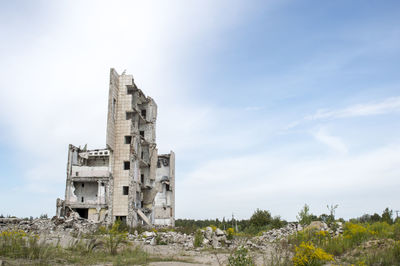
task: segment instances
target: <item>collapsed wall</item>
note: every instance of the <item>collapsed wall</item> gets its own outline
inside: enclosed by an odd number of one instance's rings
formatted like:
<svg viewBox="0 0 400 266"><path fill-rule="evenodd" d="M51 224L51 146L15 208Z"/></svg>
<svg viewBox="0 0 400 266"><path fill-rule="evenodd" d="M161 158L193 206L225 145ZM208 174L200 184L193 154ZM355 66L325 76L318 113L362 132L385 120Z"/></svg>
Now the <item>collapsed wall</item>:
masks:
<svg viewBox="0 0 400 266"><path fill-rule="evenodd" d="M94 221L111 223L117 219L131 226L146 225L174 226L175 208L175 153L159 155L156 145L156 130L157 106L154 100L146 96L135 84L132 75L120 74L111 68L110 78L107 125L106 149L87 150L86 145L83 149L69 145L65 201L57 200L57 216L67 216L73 213L83 218Z"/></svg>

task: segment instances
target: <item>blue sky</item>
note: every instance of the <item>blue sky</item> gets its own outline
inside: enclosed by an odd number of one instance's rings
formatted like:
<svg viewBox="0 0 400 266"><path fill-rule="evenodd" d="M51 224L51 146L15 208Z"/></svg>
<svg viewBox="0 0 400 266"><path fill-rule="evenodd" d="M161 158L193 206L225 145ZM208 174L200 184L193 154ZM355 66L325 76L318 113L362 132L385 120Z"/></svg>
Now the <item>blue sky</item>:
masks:
<svg viewBox="0 0 400 266"><path fill-rule="evenodd" d="M326 205L339 204L337 215L346 218L382 211L386 207L400 209L400 201L397 195L400 184L400 76L397 72L400 68L400 4L395 1L215 1L202 1L5 1L0 4L0 170L0 213L21 216L37 216L42 213L55 214L55 198L64 196L66 156L68 143L96 148L105 146L105 133L109 67L133 74L137 85L159 104L159 118L157 128L159 152L175 151L177 156L176 214L178 218L215 218L230 217L233 213L240 218L248 218L256 208L266 209L291 221L306 202L316 215L327 212Z"/></svg>

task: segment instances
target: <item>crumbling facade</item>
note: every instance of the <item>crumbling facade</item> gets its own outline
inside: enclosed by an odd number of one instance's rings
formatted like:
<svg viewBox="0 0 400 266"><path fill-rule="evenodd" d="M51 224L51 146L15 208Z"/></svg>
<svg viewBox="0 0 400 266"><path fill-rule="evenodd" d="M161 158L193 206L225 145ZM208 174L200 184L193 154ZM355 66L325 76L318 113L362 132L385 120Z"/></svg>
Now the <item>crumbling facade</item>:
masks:
<svg viewBox="0 0 400 266"><path fill-rule="evenodd" d="M174 226L175 208L175 155L172 151L168 154L158 155L156 143L156 131L157 105L153 99L144 95L134 82L132 75L120 74L111 68L110 76L107 126L106 149L87 150L86 145L83 149L70 145L68 155L66 188L64 201L57 199L57 216L63 216L76 215L94 221L111 223L118 219L132 226L143 225Z"/></svg>

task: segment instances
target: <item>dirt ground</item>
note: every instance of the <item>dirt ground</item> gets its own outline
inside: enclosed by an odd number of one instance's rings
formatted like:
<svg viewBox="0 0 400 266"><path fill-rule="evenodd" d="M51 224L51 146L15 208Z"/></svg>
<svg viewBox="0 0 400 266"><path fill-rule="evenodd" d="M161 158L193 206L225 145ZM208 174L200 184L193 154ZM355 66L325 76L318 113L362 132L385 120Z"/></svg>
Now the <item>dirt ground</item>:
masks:
<svg viewBox="0 0 400 266"><path fill-rule="evenodd" d="M144 250L150 254L159 257L171 259L176 261L155 262L148 264L154 266L165 266L176 265L181 266L192 265L190 266L199 265L216 265L216 266L228 264L228 258L230 255L230 251L222 249L212 250L186 250L180 247L168 245L169 246L143 246ZM256 265L264 265L266 261L270 258L272 249L267 249L263 251L251 252L250 255L254 258Z"/></svg>

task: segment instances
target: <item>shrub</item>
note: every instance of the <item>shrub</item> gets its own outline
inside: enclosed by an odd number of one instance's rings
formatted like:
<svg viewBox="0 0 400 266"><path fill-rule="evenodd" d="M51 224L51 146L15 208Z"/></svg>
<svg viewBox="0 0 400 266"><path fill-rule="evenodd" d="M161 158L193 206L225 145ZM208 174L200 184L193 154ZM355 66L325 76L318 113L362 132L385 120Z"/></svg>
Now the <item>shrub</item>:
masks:
<svg viewBox="0 0 400 266"><path fill-rule="evenodd" d="M159 245L167 245L168 243L162 240L160 235L157 235L155 239L156 239L156 244Z"/></svg>
<svg viewBox="0 0 400 266"><path fill-rule="evenodd" d="M228 228L226 232L227 234L227 238L228 240L232 240L235 232L236 231L232 228Z"/></svg>
<svg viewBox="0 0 400 266"><path fill-rule="evenodd" d="M392 236L392 228L388 223L384 222L376 222L367 227L372 235L373 234L381 238L388 238Z"/></svg>
<svg viewBox="0 0 400 266"><path fill-rule="evenodd" d="M314 247L314 245L310 242L304 243L306 242L302 242L299 246L295 248L296 253L292 260L294 265L297 266L312 266L323 265L324 262L334 261L333 256L322 249L320 248Z"/></svg>
<svg viewBox="0 0 400 266"><path fill-rule="evenodd" d="M271 213L269 211L257 209L251 217L249 223L250 221L250 225L256 227L260 227L265 226L271 223L272 219Z"/></svg>
<svg viewBox="0 0 400 266"><path fill-rule="evenodd" d="M389 224L392 224L393 222L393 211L388 208L386 208L383 212L381 218L382 216L381 221L385 222Z"/></svg>
<svg viewBox="0 0 400 266"><path fill-rule="evenodd" d="M374 232L369 230L367 227L360 224L349 222L345 224L344 229L343 235L345 239L348 239L351 243L353 245L357 245L361 243L363 241L367 239L372 235L374 234Z"/></svg>
<svg viewBox="0 0 400 266"><path fill-rule="evenodd" d="M231 266L250 266L254 265L253 259L248 253L248 249L242 246L235 250L234 253L229 256L228 261L228 265Z"/></svg>
<svg viewBox="0 0 400 266"><path fill-rule="evenodd" d="M199 230L197 230L194 237L194 244L193 242L194 247L201 247L203 243L204 238L203 233Z"/></svg>
<svg viewBox="0 0 400 266"><path fill-rule="evenodd" d="M392 225L393 231L393 235L392 235L395 240L400 240L400 223L398 220L396 223Z"/></svg>
<svg viewBox="0 0 400 266"><path fill-rule="evenodd" d="M306 203L303 208L302 208L298 214L297 218L300 224L304 226L305 225L309 225L311 222L313 218L312 219L313 215L308 211L310 210L308 205Z"/></svg>
<svg viewBox="0 0 400 266"><path fill-rule="evenodd" d="M104 234L105 236L104 237L105 245L107 249L110 253L112 255L116 255L117 253L118 246L122 243L126 242L127 240L127 232L125 231L121 231L120 223L122 223L120 221L116 221L112 226L108 227L102 227L99 229L100 233Z"/></svg>

